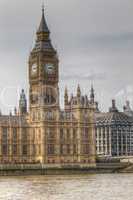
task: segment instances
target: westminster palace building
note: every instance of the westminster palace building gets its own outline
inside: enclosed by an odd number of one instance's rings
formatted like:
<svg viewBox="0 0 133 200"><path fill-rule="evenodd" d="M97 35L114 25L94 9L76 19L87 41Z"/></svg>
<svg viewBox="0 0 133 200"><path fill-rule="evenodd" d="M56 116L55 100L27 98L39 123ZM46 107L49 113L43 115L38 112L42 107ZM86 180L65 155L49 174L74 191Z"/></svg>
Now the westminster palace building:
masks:
<svg viewBox="0 0 133 200"><path fill-rule="evenodd" d="M15 110L14 114L6 115L0 114L0 164L42 164L51 167L77 166L82 167L95 167L95 157L96 153L95 148L95 122L94 115L97 108L97 104L94 100L94 91L92 86L89 98L86 94L84 97L81 93L80 87L78 84L76 96L69 96L67 89L65 87L64 96L64 110L61 109L59 99L59 57L51 42L49 28L48 28L44 14L44 9L42 9L42 16L40 24L36 34L36 39L34 47L30 53L28 63L29 85L29 103L27 103L27 98L23 89L20 95L19 108Z"/></svg>

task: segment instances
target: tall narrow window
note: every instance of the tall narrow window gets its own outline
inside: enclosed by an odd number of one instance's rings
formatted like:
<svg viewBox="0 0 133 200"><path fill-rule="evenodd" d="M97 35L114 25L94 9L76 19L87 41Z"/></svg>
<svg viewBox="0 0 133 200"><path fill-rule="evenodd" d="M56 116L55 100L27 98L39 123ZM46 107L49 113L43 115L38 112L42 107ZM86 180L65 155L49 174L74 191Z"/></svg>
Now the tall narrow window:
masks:
<svg viewBox="0 0 133 200"><path fill-rule="evenodd" d="M8 137L8 129L7 128L3 128L2 131L2 141L3 143L7 143Z"/></svg>
<svg viewBox="0 0 133 200"><path fill-rule="evenodd" d="M68 128L67 131L67 140L70 140L70 132Z"/></svg>
<svg viewBox="0 0 133 200"><path fill-rule="evenodd" d="M52 144L48 144L47 149L48 155L50 155L54 154L55 148L54 150L54 145Z"/></svg>
<svg viewBox="0 0 133 200"><path fill-rule="evenodd" d="M15 144L13 144L12 149L13 155L17 155L17 145Z"/></svg>
<svg viewBox="0 0 133 200"><path fill-rule="evenodd" d="M67 144L67 154L70 154L70 144Z"/></svg>
<svg viewBox="0 0 133 200"><path fill-rule="evenodd" d="M84 144L83 147L83 154L88 154L89 152L89 145L88 144Z"/></svg>
<svg viewBox="0 0 133 200"><path fill-rule="evenodd" d="M47 131L47 135L48 139L54 139L54 130L50 128L48 128Z"/></svg>
<svg viewBox="0 0 133 200"><path fill-rule="evenodd" d="M63 144L61 144L60 147L60 154L63 154Z"/></svg>
<svg viewBox="0 0 133 200"><path fill-rule="evenodd" d="M73 129L73 139L76 140L76 129Z"/></svg>
<svg viewBox="0 0 133 200"><path fill-rule="evenodd" d="M22 129L22 142L25 143L27 142L27 131L24 127L24 129Z"/></svg>
<svg viewBox="0 0 133 200"><path fill-rule="evenodd" d="M2 147L2 155L5 155L6 156L8 151L7 144L3 144Z"/></svg>
<svg viewBox="0 0 133 200"><path fill-rule="evenodd" d="M23 145L22 148L22 153L25 157L27 154L27 145Z"/></svg>
<svg viewBox="0 0 133 200"><path fill-rule="evenodd" d="M73 146L73 153L76 154L77 152L77 147L75 143Z"/></svg>
<svg viewBox="0 0 133 200"><path fill-rule="evenodd" d="M8 153L8 143L7 145L8 141L8 128L4 127L2 130L2 154L6 156Z"/></svg>
<svg viewBox="0 0 133 200"><path fill-rule="evenodd" d="M14 143L18 142L17 141L17 129L15 128L13 128L12 137Z"/></svg>
<svg viewBox="0 0 133 200"><path fill-rule="evenodd" d="M60 139L62 140L64 137L64 132L62 127L60 130Z"/></svg>
<svg viewBox="0 0 133 200"><path fill-rule="evenodd" d="M84 140L88 140L88 131L89 133L88 128L84 128L83 131L83 138Z"/></svg>

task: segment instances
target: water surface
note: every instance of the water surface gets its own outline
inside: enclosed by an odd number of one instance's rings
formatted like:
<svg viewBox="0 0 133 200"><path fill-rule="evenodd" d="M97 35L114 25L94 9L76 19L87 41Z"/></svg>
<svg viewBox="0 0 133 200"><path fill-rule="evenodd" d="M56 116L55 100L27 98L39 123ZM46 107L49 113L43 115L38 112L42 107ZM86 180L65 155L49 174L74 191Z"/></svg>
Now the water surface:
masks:
<svg viewBox="0 0 133 200"><path fill-rule="evenodd" d="M97 174L95 175L84 175L78 176L80 175L58 176L39 176L17 177L0 177L0 200L133 200L133 174Z"/></svg>

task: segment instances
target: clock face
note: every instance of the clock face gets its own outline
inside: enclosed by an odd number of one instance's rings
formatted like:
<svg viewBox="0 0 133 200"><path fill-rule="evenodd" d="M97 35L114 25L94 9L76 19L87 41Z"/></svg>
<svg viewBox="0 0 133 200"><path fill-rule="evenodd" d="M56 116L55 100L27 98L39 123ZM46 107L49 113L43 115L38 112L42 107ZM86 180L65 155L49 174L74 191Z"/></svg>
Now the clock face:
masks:
<svg viewBox="0 0 133 200"><path fill-rule="evenodd" d="M34 64L32 66L32 73L34 76L37 72L37 66L38 65Z"/></svg>
<svg viewBox="0 0 133 200"><path fill-rule="evenodd" d="M46 71L48 74L53 74L55 72L55 68L53 64L49 63L45 65Z"/></svg>

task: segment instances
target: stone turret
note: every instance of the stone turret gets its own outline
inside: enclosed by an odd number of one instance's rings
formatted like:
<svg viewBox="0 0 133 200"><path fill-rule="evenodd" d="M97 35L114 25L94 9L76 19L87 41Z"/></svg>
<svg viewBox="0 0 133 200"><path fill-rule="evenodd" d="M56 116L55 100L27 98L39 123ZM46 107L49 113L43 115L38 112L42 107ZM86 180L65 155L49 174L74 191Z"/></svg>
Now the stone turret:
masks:
<svg viewBox="0 0 133 200"><path fill-rule="evenodd" d="M118 110L116 106L116 102L113 98L112 102L112 106L109 110L109 112L118 112Z"/></svg>
<svg viewBox="0 0 133 200"><path fill-rule="evenodd" d="M95 100L95 97L93 85L91 85L91 89L90 98L90 103L93 104L94 104Z"/></svg>
<svg viewBox="0 0 133 200"><path fill-rule="evenodd" d="M23 88L20 95L19 106L19 111L20 115L26 114L27 112L27 101L26 96Z"/></svg>
<svg viewBox="0 0 133 200"><path fill-rule="evenodd" d="M68 104L68 91L66 86L65 90L64 99L64 105L67 106Z"/></svg>
<svg viewBox="0 0 133 200"><path fill-rule="evenodd" d="M17 108L15 106L14 111L14 115L17 115Z"/></svg>
<svg viewBox="0 0 133 200"><path fill-rule="evenodd" d="M78 83L77 92L77 97L80 98L81 96L81 92L80 85Z"/></svg>
<svg viewBox="0 0 133 200"><path fill-rule="evenodd" d="M95 112L97 113L101 112L99 110L99 103L97 102L95 102L96 107Z"/></svg>
<svg viewBox="0 0 133 200"><path fill-rule="evenodd" d="M123 108L124 113L129 116L133 117L133 111L130 106L130 102L128 101L126 101L126 104Z"/></svg>

